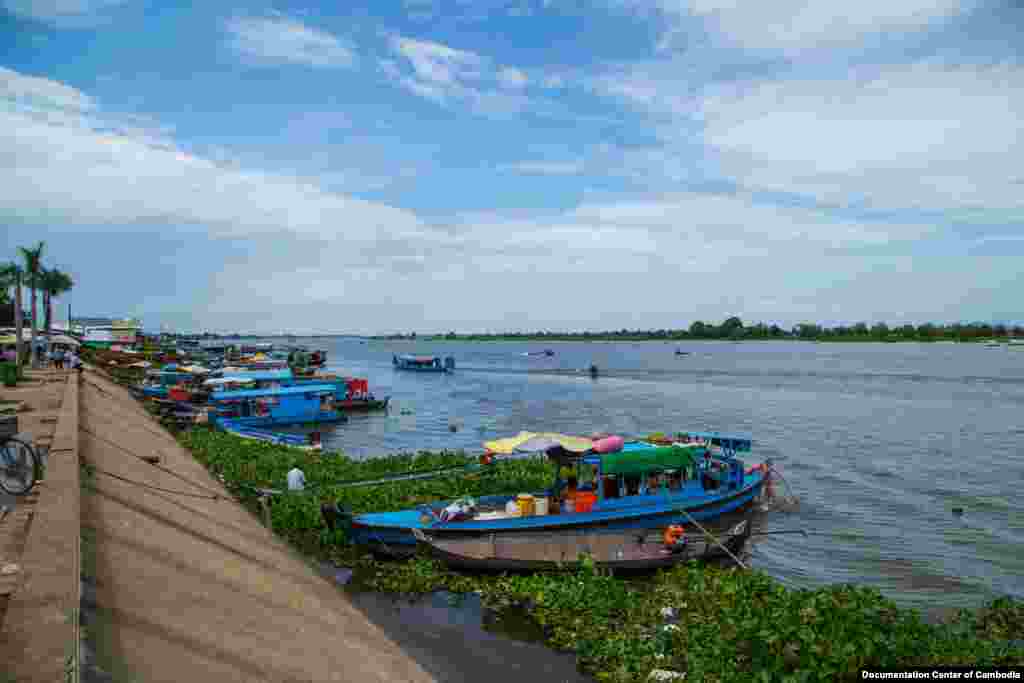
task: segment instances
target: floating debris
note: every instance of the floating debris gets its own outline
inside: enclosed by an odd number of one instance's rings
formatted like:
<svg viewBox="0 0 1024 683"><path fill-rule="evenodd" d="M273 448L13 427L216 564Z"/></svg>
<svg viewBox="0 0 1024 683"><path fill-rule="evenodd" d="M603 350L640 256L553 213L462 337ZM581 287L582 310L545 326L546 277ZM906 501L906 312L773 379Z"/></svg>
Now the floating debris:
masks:
<svg viewBox="0 0 1024 683"><path fill-rule="evenodd" d="M955 507L951 509L954 516L963 516L964 512L964 508L962 507Z"/></svg>

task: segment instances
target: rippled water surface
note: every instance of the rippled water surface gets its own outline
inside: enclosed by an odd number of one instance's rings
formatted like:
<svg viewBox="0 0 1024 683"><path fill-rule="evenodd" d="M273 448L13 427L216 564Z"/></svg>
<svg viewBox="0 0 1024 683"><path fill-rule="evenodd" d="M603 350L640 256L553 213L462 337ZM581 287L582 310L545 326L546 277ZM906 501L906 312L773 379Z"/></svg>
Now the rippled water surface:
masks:
<svg viewBox="0 0 1024 683"><path fill-rule="evenodd" d="M756 543L752 563L787 583L801 587L849 581L874 585L903 604L920 607L977 605L994 594L1024 595L1024 506L1018 494L1024 479L1024 350L961 344L820 344L795 342L585 343L424 343L352 340L304 340L328 350L331 370L367 377L375 394L393 396L389 412L353 416L350 422L324 432L325 445L358 457L421 449L462 448L480 452L482 441L528 429L586 434L601 430L630 436L685 428L750 433L756 442L750 461L773 457L802 503L798 511L769 517L770 528L806 528L812 536L767 536ZM454 375L436 375L393 371L390 361L394 353L453 355L458 365ZM602 370L596 381L581 371L593 362ZM525 356L546 347L555 350L555 357ZM677 347L690 355L675 356Z"/></svg>

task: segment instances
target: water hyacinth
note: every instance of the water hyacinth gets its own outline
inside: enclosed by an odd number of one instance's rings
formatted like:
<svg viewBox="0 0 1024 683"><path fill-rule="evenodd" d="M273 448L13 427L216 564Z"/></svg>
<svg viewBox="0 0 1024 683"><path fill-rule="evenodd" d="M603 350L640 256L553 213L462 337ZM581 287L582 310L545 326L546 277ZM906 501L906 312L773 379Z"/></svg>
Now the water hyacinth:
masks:
<svg viewBox="0 0 1024 683"><path fill-rule="evenodd" d="M1024 646L1008 642L1024 633L1024 604L1004 597L979 613L963 611L948 625L926 625L915 612L902 609L873 589L844 585L807 590L786 589L764 573L686 564L636 580L610 576L597 570L587 558L567 573L505 574L461 574L430 558L420 556L406 562L379 562L361 549L348 545L342 532L328 532L319 513L320 496L304 493L276 496L271 507L272 528L304 552L354 569L352 586L407 595L444 590L454 593L477 592L486 608L500 610L512 605L525 606L544 632L548 646L575 652L580 667L602 682L686 680L728 682L800 680L825 681L855 679L859 668L960 665L1024 665ZM534 490L549 485L555 473L548 463L536 460L515 460L475 474L353 488L334 486L338 482L472 464L475 460L464 453L420 453L358 461L340 455L307 453L199 428L179 435L180 440L247 505L257 511L255 487L284 488L285 473L298 462L313 492L335 498L357 512L397 509L461 496Z"/></svg>

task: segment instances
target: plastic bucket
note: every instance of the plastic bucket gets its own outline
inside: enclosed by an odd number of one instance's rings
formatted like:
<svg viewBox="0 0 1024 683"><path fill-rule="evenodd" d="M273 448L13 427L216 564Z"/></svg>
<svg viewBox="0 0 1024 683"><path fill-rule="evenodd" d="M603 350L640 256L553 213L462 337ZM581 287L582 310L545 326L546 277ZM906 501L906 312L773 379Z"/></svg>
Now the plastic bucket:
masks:
<svg viewBox="0 0 1024 683"><path fill-rule="evenodd" d="M534 514L534 497L529 494L521 494L517 496L517 502L519 509L520 516L530 516Z"/></svg>
<svg viewBox="0 0 1024 683"><path fill-rule="evenodd" d="M597 499L596 495L592 493L577 493L575 500L575 508L576 512L589 512L592 510L593 506Z"/></svg>
<svg viewBox="0 0 1024 683"><path fill-rule="evenodd" d="M547 497L535 497L534 501L535 507L535 514L539 516L548 514L549 500Z"/></svg>

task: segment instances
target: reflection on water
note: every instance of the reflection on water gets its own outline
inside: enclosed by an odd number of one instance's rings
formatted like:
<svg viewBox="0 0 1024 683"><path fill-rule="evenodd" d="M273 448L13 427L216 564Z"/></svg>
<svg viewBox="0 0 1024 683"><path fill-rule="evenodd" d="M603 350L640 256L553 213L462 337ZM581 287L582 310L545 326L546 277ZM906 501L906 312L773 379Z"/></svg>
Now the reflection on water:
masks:
<svg viewBox="0 0 1024 683"><path fill-rule="evenodd" d="M530 430L586 434L602 431L631 435L685 428L750 433L756 441L752 461L772 456L801 502L795 512L774 512L765 522L772 528L805 528L811 535L763 536L753 544L752 563L790 585L810 586L849 581L873 585L905 605L923 607L939 600L958 606L974 606L996 593L1024 597L1024 508L1015 488L1024 477L1024 354L996 354L974 345L747 343L429 343L310 340L329 349L330 370L367 377L375 394L393 396L389 412L352 415L350 422L325 431L325 446L359 457L422 449L462 448L478 452L484 440ZM458 366L451 376L396 372L391 368L391 354L408 352L455 356ZM576 371L594 363L602 370L597 381ZM544 348L554 348L555 357L521 355ZM676 347L691 355L675 356Z"/></svg>

